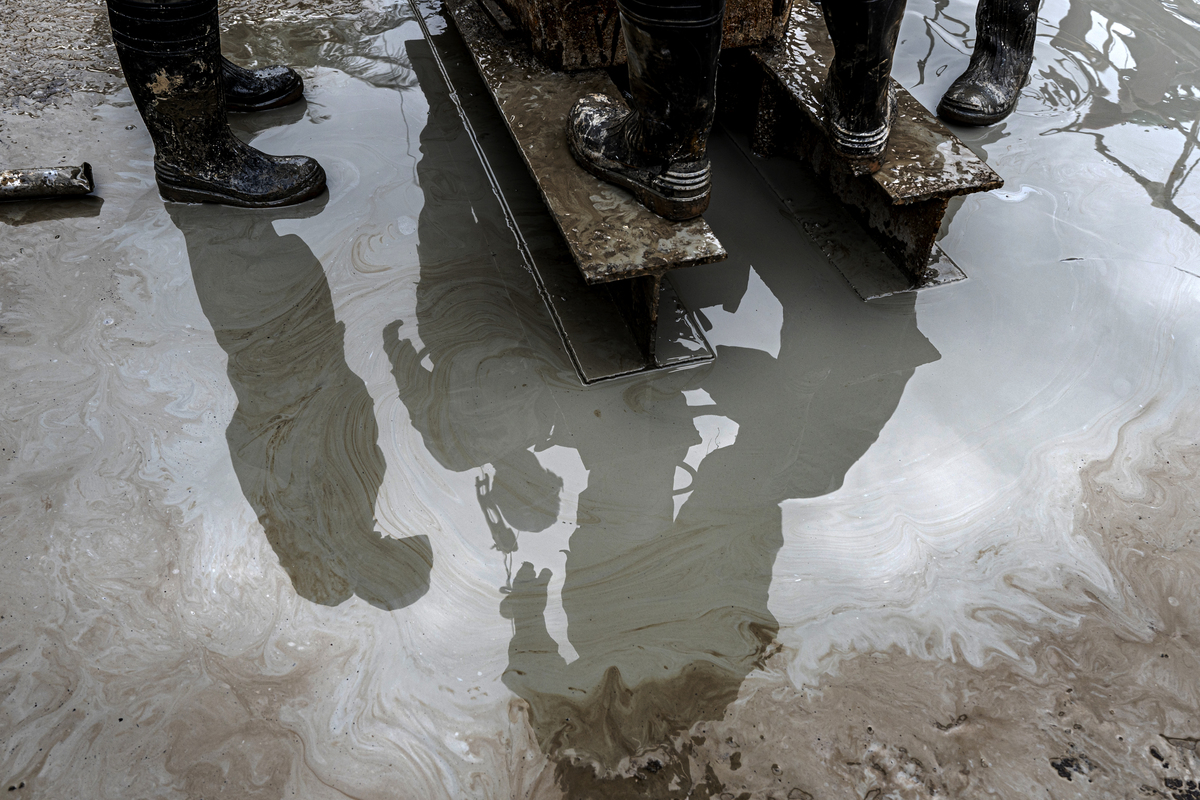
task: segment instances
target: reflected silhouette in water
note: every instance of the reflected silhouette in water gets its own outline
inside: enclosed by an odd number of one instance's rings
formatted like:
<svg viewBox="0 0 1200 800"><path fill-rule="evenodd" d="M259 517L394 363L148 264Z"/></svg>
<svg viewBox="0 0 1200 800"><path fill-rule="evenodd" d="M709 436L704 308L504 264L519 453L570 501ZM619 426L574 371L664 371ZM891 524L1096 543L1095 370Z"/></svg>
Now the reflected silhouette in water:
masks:
<svg viewBox="0 0 1200 800"><path fill-rule="evenodd" d="M420 352L395 322L383 334L401 397L429 452L450 471L479 471L480 501L493 538L506 560L519 549L518 531L551 537L563 481L533 455L555 445L576 450L589 473L569 543L561 598L576 659L569 660L545 623L551 572L526 561L515 573L499 611L514 623L504 684L527 701L533 730L568 796L681 798L720 794L714 774L692 761L687 731L698 721L720 719L746 677L767 655L779 626L767 607L774 560L783 542L780 504L784 499L819 495L839 488L847 470L878 437L916 367L939 356L916 328L912 297L869 307L838 282L836 305L784 311L779 356L749 348L729 348L709 367L581 388L571 371L529 276L523 271L503 216L425 43L409 42L409 56L430 105L417 172L426 199L419 221L420 280L416 308ZM780 267L760 275L746 266L712 270L707 287L691 292L696 306L714 306L739 298L803 297L794 260L780 259ZM530 188L517 181L509 203L525 205ZM457 48L452 32L436 37L446 50Z"/></svg>
<svg viewBox="0 0 1200 800"><path fill-rule="evenodd" d="M1200 7L1194 2L1166 3L1155 0L1073 0L1050 44L1077 61L1078 68L1052 71L1040 91L1043 102L1058 107L1086 101L1086 111L1062 129L1093 136L1097 152L1117 166L1145 190L1154 206L1167 210L1195 233L1200 233L1200 221L1196 217L1195 188L1186 188L1200 159L1197 136L1200 131L1200 84L1195 80L1200 64ZM1175 151L1177 155L1154 160L1147 170L1142 146L1129 150L1122 141L1109 142L1102 131L1125 123L1134 123L1177 134L1156 142L1164 156ZM1074 78L1082 73L1087 85L1079 85Z"/></svg>
<svg viewBox="0 0 1200 800"><path fill-rule="evenodd" d="M228 360L227 374L239 401L226 433L232 461L245 497L253 507L271 545L299 595L322 605L336 605L355 595L386 611L410 605L428 590L433 554L427 536L394 539L375 532L374 510L385 467L371 399L362 380L347 366L344 351L344 325L336 320L330 290L320 263L298 235L278 236L272 222L318 214L325 202L319 200L288 209L255 211L211 205L166 204L173 221L185 237L194 281L202 307Z"/></svg>

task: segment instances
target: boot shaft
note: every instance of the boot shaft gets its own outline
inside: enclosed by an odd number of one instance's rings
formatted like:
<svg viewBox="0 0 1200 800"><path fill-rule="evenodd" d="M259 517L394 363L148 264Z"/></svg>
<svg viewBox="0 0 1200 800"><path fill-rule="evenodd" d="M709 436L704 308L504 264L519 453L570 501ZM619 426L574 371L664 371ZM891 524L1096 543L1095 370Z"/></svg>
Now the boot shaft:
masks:
<svg viewBox="0 0 1200 800"><path fill-rule="evenodd" d="M152 55L182 55L205 51L212 41L220 42L217 0L154 0L147 2L140 0L106 0L115 45L129 53Z"/></svg>
<svg viewBox="0 0 1200 800"><path fill-rule="evenodd" d="M905 0L827 0L821 6L835 51L824 87L824 107L827 125L840 153L862 162L862 168L872 170L880 168L877 158L886 146L894 105L890 79L895 47L905 7Z"/></svg>
<svg viewBox="0 0 1200 800"><path fill-rule="evenodd" d="M622 13L627 13L653 24L681 26L699 26L708 24L713 18L724 16L725 0L657 0L619 0L618 5Z"/></svg>
<svg viewBox="0 0 1200 800"><path fill-rule="evenodd" d="M196 161L199 153L228 134L221 68L219 28L216 0L180 0L176 2L138 2L134 0L108 0L109 14L118 56L128 84L155 146L157 164L161 166Z"/></svg>
<svg viewBox="0 0 1200 800"><path fill-rule="evenodd" d="M859 87L870 93L877 93L886 85L890 77L896 43L906 4L904 0L827 0L822 5L826 25L836 52L829 71L852 92Z"/></svg>
<svg viewBox="0 0 1200 800"><path fill-rule="evenodd" d="M973 54L1013 62L1014 68L1027 70L1033 54L1039 0L980 0L976 12L976 40Z"/></svg>
<svg viewBox="0 0 1200 800"><path fill-rule="evenodd" d="M630 91L637 120L630 130L632 147L652 160L667 164L679 161L698 161L705 157L708 136L715 116L717 70L725 5L724 0L694 0L671 3L653 3L642 0L620 0L619 7L627 50Z"/></svg>

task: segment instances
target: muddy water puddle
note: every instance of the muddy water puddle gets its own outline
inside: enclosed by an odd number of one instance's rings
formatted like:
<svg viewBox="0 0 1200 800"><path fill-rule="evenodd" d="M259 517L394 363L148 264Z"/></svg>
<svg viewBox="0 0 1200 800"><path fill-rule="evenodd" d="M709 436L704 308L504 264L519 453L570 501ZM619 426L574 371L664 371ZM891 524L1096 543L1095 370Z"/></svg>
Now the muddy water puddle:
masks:
<svg viewBox="0 0 1200 800"><path fill-rule="evenodd" d="M803 230L828 200L814 189L787 213L737 136L717 135L711 225L731 259L676 274L677 294L701 319L715 362L583 387L408 7L329 23L234 25L226 49L299 65L309 85L307 104L234 120L235 129L268 152L313 154L330 173L330 195L300 208L272 212L163 204L152 185L150 144L126 92L6 127L6 151L93 161L103 202L0 208L2 551L9 569L0 594L0 775L13 796L462 797L1188 797L1196 788L1197 689L1198 279L1194 207L1195 6L1054 1L1044 6L1034 74L1017 114L1000 127L961 134L1006 180L1006 188L958 204L940 242L970 280L864 304ZM965 63L971 6L911 3L897 75L929 107ZM531 253L554 231L513 154L494 140L482 144Z"/></svg>

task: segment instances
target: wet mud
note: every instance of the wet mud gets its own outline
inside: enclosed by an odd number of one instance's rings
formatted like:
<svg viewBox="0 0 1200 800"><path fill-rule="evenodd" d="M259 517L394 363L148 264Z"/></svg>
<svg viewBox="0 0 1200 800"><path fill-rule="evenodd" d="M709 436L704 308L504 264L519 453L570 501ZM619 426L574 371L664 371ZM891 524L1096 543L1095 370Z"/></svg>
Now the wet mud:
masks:
<svg viewBox="0 0 1200 800"><path fill-rule="evenodd" d="M299 66L310 90L303 105L233 119L234 131L267 152L313 154L331 176L327 199L282 213L164 204L153 185L151 147L127 92L5 123L4 142L28 163L53 163L84 130L99 198L0 207L0 555L0 785L13 797L363 797L498 798L1194 797L1200 780L1196 633L1200 432L1196 393L1200 247L1192 226L1188 100L1196 61L1179 7L1055 1L1044 7L1033 78L1015 115L994 130L957 132L1007 179L1005 189L957 202L939 243L971 277L950 286L863 303L802 229L830 200L801 181L785 205L734 136L715 136L712 226L731 258L681 272L675 290L699 315L715 361L582 387L450 96L406 7L327 23L232 22L226 51ZM899 79L929 108L967 61L972 6L910 3L897 59ZM534 257L556 233L516 150L480 141Z"/></svg>
<svg viewBox="0 0 1200 800"><path fill-rule="evenodd" d="M851 658L817 686L797 693L788 686L782 652L748 683L743 702L720 723L697 726L683 745L711 763L724 790L758 797L827 796L822 787L842 786L854 796L911 798L987 796L1120 797L1191 798L1200 766L1195 746L1200 704L1192 676L1198 667L1196 647L1197 510L1200 503L1200 421L1191 393L1173 408L1150 407L1122 427L1114 451L1079 468L1080 498L1072 527L1116 570L1116 591L1104 596L1082 581L1041 598L1048 608L1070 620L1055 636L1013 620L1015 652L977 668L961 660L927 660L896 650Z"/></svg>

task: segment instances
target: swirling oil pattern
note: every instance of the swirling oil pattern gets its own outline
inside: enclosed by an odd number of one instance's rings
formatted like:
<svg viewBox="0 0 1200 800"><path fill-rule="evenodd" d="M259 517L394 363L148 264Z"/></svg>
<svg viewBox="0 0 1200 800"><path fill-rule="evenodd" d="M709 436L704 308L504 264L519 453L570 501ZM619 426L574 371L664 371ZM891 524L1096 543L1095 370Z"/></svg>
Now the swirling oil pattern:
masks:
<svg viewBox="0 0 1200 800"><path fill-rule="evenodd" d="M706 218L731 258L678 272L671 279L718 356L703 366L580 386L509 220L539 265L563 256L556 231L456 37L434 3L421 2L432 44L405 2L339 3L331 20L301 3L233 4L224 47L242 63L294 63L306 76L305 104L231 119L235 132L268 152L313 154L331 176L327 198L275 212L164 204L153 185L151 147L128 92L75 96L32 116L1 112L0 160L14 164L93 163L99 198L0 207L0 790L19 798L696 798L921 800L940 797L1195 798L1198 789L1200 586L1200 267L1194 163L1200 8L1189 0L1045 0L1032 76L1014 116L994 128L956 131L1006 179L1005 189L955 202L940 243L969 280L864 304L804 231L805 214L822 217L832 199L790 162L753 159L738 134L713 134L714 199ZM909 0L896 75L929 108L968 62L975 6L965 0Z"/></svg>

